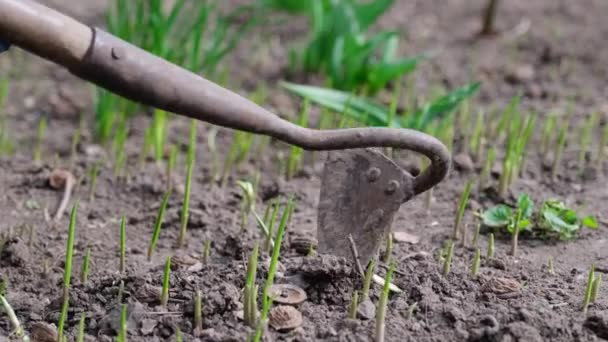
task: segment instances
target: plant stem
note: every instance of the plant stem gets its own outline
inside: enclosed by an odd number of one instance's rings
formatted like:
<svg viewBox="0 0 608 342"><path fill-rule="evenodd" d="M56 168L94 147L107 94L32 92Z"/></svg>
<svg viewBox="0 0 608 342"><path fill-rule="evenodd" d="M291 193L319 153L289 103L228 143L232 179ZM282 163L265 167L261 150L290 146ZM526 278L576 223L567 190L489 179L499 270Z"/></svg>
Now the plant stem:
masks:
<svg viewBox="0 0 608 342"><path fill-rule="evenodd" d="M493 258L495 253L494 246L494 235L495 234L491 233L489 235L489 243L487 253L487 258L489 259Z"/></svg>
<svg viewBox="0 0 608 342"><path fill-rule="evenodd" d="M246 285L244 295L244 319L245 323L251 327L255 327L257 316L257 287L255 283L257 269L258 257L258 244L256 243L250 256L248 262L247 268Z"/></svg>
<svg viewBox="0 0 608 342"><path fill-rule="evenodd" d="M366 269L364 279L363 288L361 294L361 300L363 301L369 298L369 292L371 285L374 272L375 264L375 260L371 259Z"/></svg>
<svg viewBox="0 0 608 342"><path fill-rule="evenodd" d="M124 274L126 267L126 217L127 216L123 215L121 220L120 229L120 245L119 272L120 274Z"/></svg>
<svg viewBox="0 0 608 342"><path fill-rule="evenodd" d="M209 259L210 255L211 247L211 240L209 239L208 238L205 242L203 251L203 255L202 262L204 265L208 264Z"/></svg>
<svg viewBox="0 0 608 342"><path fill-rule="evenodd" d="M481 225L481 222L478 222L475 229L474 234L472 241L472 247L477 248L478 244L479 237Z"/></svg>
<svg viewBox="0 0 608 342"><path fill-rule="evenodd" d="M351 303L349 307L348 314L348 318L351 319L356 319L357 315L358 301L358 291L354 291L352 296Z"/></svg>
<svg viewBox="0 0 608 342"><path fill-rule="evenodd" d="M187 156L187 171L185 189L182 209L181 213L180 230L178 240L178 247L182 247L184 244L186 238L186 234L189 217L189 204L190 198L192 177L195 158L196 134L196 121L192 119L190 129L190 138L188 151Z"/></svg>
<svg viewBox="0 0 608 342"><path fill-rule="evenodd" d="M200 332L201 332L203 328L202 323L202 295L200 290L197 290L195 294L194 307L194 330Z"/></svg>
<svg viewBox="0 0 608 342"><path fill-rule="evenodd" d="M480 264L481 258L480 260L481 254L480 250L478 247L475 252L475 253L471 268L471 275L476 278L479 272Z"/></svg>
<svg viewBox="0 0 608 342"><path fill-rule="evenodd" d="M567 120L562 126L560 130L557 143L555 147L554 156L551 172L551 179L555 181L557 178L558 169L561 162L562 154L565 146L566 138L567 131L569 126Z"/></svg>
<svg viewBox="0 0 608 342"><path fill-rule="evenodd" d="M519 227L522 215L522 213L520 209L518 209L517 212L515 221L512 223L513 225L512 241L511 248L511 255L513 256L517 256L518 248L518 243Z"/></svg>
<svg viewBox="0 0 608 342"><path fill-rule="evenodd" d="M463 218L466 207L470 193L471 189L472 182L470 179L466 184L463 192L461 196L458 208L457 214L454 225L453 236L453 240L458 240L459 233L461 230L462 218Z"/></svg>
<svg viewBox="0 0 608 342"><path fill-rule="evenodd" d="M592 263L589 273L587 282L582 310L585 315L586 315L589 304L591 301L592 293L592 289L595 276L594 275L594 266Z"/></svg>
<svg viewBox="0 0 608 342"><path fill-rule="evenodd" d="M89 246L86 250L86 251L84 259L83 264L80 281L83 284L87 282L89 271L90 254L91 250Z"/></svg>
<svg viewBox="0 0 608 342"><path fill-rule="evenodd" d="M79 321L78 327L78 331L76 339L77 342L84 342L85 329L85 325L86 313L83 312Z"/></svg>
<svg viewBox="0 0 608 342"><path fill-rule="evenodd" d="M24 330L19 321L14 311L4 296L0 295L0 302L4 310L9 318L9 320L13 326L14 330L13 334L17 337L22 339L23 342L29 341L29 337L25 334Z"/></svg>
<svg viewBox="0 0 608 342"><path fill-rule="evenodd" d="M148 261L151 261L152 256L159 238L163 220L168 201L171 193L169 190L164 196L160 206L158 214L156 218L155 224L152 237L148 248L147 257Z"/></svg>
<svg viewBox="0 0 608 342"><path fill-rule="evenodd" d="M384 258L384 263L389 264L391 260L393 245L393 234L394 233L390 232L387 234L386 243L386 248Z"/></svg>
<svg viewBox="0 0 608 342"><path fill-rule="evenodd" d="M120 327L118 339L119 342L127 342L127 333L128 329L127 320L127 311L128 307L127 303L122 305L121 314Z"/></svg>
<svg viewBox="0 0 608 342"><path fill-rule="evenodd" d="M36 144L33 156L33 160L37 163L41 161L42 152L44 141L45 134L47 127L47 121L46 117L42 117L40 120L38 125L37 136Z"/></svg>
<svg viewBox="0 0 608 342"><path fill-rule="evenodd" d="M601 283L601 273L598 273L595 277L592 284L590 300L591 302L595 302L597 299L598 294Z"/></svg>
<svg viewBox="0 0 608 342"><path fill-rule="evenodd" d="M446 256L443 266L442 273L444 277L447 277L450 271L451 267L452 259L453 258L454 242L449 240L448 244Z"/></svg>
<svg viewBox="0 0 608 342"><path fill-rule="evenodd" d="M67 318L69 302L69 291L72 273L72 267L74 243L76 224L76 218L78 205L77 201L72 208L68 230L68 236L66 250L65 268L64 269L63 303L58 328L58 341L63 341L65 322Z"/></svg>

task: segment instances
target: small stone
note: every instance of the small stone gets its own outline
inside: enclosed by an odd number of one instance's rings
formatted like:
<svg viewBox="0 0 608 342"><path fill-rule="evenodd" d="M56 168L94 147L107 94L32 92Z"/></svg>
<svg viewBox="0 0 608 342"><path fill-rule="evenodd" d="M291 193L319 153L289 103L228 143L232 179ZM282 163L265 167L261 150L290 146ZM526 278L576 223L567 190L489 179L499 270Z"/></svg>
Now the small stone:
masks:
<svg viewBox="0 0 608 342"><path fill-rule="evenodd" d="M584 327L590 330L594 333L600 338L603 339L608 340L608 314L602 313L596 313L598 314L593 314L588 317L583 324Z"/></svg>
<svg viewBox="0 0 608 342"><path fill-rule="evenodd" d="M415 235L405 232L394 232L393 235L393 240L397 243L401 243L418 244L420 241L420 236Z"/></svg>
<svg viewBox="0 0 608 342"><path fill-rule="evenodd" d="M157 321L156 320L148 319L143 319L141 322L141 326L140 330L141 332L144 336L152 334L157 325Z"/></svg>
<svg viewBox="0 0 608 342"><path fill-rule="evenodd" d="M54 324L49 324L45 322L35 322L30 325L31 336L32 342L56 342L58 338L58 334L57 329Z"/></svg>
<svg viewBox="0 0 608 342"><path fill-rule="evenodd" d="M506 76L506 81L513 83L525 83L534 79L535 74L535 70L533 66L529 64L522 64L524 65L519 65L509 70Z"/></svg>
<svg viewBox="0 0 608 342"><path fill-rule="evenodd" d="M375 317L375 314L376 308L372 301L368 298L366 298L366 299L359 303L357 310L357 316L362 319L367 320L369 320Z"/></svg>
<svg viewBox="0 0 608 342"><path fill-rule="evenodd" d="M497 277L488 277L482 279L483 284L482 291L488 293L492 293L501 299L508 299L513 298L518 296L521 288L521 284L516 280L511 278Z"/></svg>
<svg viewBox="0 0 608 342"><path fill-rule="evenodd" d="M470 155L466 153L459 153L453 157L453 161L456 168L457 169L464 172L469 172L473 171L475 167L472 159Z"/></svg>
<svg viewBox="0 0 608 342"><path fill-rule="evenodd" d="M292 306L287 306L282 305L274 307L270 312L269 315L269 325L273 328L278 331L282 331L291 330L301 326L302 322L302 315L297 309Z"/></svg>
<svg viewBox="0 0 608 342"><path fill-rule="evenodd" d="M273 302L276 302L280 304L295 305L300 304L306 300L307 298L306 292L301 288L295 285L289 284L276 284L270 287L269 294L273 299Z"/></svg>

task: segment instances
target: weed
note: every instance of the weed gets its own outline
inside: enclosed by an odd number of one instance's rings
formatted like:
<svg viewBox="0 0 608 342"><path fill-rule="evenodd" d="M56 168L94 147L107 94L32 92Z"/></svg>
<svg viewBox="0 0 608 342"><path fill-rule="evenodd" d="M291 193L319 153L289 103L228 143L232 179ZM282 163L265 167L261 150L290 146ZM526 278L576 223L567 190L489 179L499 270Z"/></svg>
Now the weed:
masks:
<svg viewBox="0 0 608 342"><path fill-rule="evenodd" d="M566 141L567 132L569 127L569 123L565 120L560 129L557 142L555 146L553 163L551 169L551 179L556 181L559 165L560 165Z"/></svg>
<svg viewBox="0 0 608 342"><path fill-rule="evenodd" d="M147 255L148 261L151 261L152 256L159 238L165 211L167 206L171 191L165 192L165 194L161 203L156 219L152 237L149 245Z"/></svg>
<svg viewBox="0 0 608 342"><path fill-rule="evenodd" d="M100 161L96 161L98 162L95 162L89 173L90 178L89 195L89 201L93 202L94 198L97 181L97 177L99 172Z"/></svg>
<svg viewBox="0 0 608 342"><path fill-rule="evenodd" d="M120 252L119 265L119 273L123 275L126 269L126 217L124 214L121 219L120 230L120 244L119 248L120 248L119 254Z"/></svg>
<svg viewBox="0 0 608 342"><path fill-rule="evenodd" d="M202 263L206 265L208 263L210 255L211 247L211 240L209 239L208 238L205 242L204 246L203 251Z"/></svg>
<svg viewBox="0 0 608 342"><path fill-rule="evenodd" d="M369 291L371 287L372 280L374 272L375 264L375 260L371 259L367 267L365 272L364 279L363 288L361 294L361 299L362 301L366 300L369 296Z"/></svg>
<svg viewBox="0 0 608 342"><path fill-rule="evenodd" d="M384 342L385 338L385 323L390 286L394 270L395 270L396 265L393 261L390 265L388 270L386 274L384 286L380 298L376 314L375 342Z"/></svg>
<svg viewBox="0 0 608 342"><path fill-rule="evenodd" d="M487 257L488 259L492 259L493 258L495 254L495 251L494 234L492 233L489 234L489 239L487 253Z"/></svg>
<svg viewBox="0 0 608 342"><path fill-rule="evenodd" d="M466 184L463 192L460 198L457 214L455 220L453 233L452 237L454 240L458 240L459 234L462 230L461 225L462 227L462 221L470 193L472 184L472 180L468 180Z"/></svg>
<svg viewBox="0 0 608 342"><path fill-rule="evenodd" d="M461 101L472 96L479 89L480 83L472 83L464 86L417 108L410 108L405 112L397 115L391 114L391 109L363 96L357 96L351 93L325 88L287 83L283 83L283 87L290 91L315 103L339 113L367 126L389 126L399 128L410 128L424 131L435 121L445 119L449 113L457 107Z"/></svg>
<svg viewBox="0 0 608 342"><path fill-rule="evenodd" d="M595 268L593 264L592 263L589 273L586 286L584 297L583 305L582 309L583 313L587 314L588 307L591 301L593 285L595 277L595 271L594 273Z"/></svg>
<svg viewBox="0 0 608 342"><path fill-rule="evenodd" d="M251 327L255 327L257 316L257 290L258 288L255 283L257 267L258 257L258 244L256 243L250 256L248 261L247 268L247 272L245 289L244 294L244 319L245 323Z"/></svg>
<svg viewBox="0 0 608 342"><path fill-rule="evenodd" d="M475 254L473 260L471 267L471 275L476 278L479 272L481 257L481 253L479 248L476 248Z"/></svg>
<svg viewBox="0 0 608 342"><path fill-rule="evenodd" d="M37 134L36 143L33 155L33 160L37 163L41 161L42 153L47 126L47 121L46 117L42 117L39 121L37 130Z"/></svg>
<svg viewBox="0 0 608 342"><path fill-rule="evenodd" d="M161 305L161 306L166 307L167 303L168 303L169 293L170 282L171 262L171 256L168 256L166 262L163 275L163 283L160 301Z"/></svg>
<svg viewBox="0 0 608 342"><path fill-rule="evenodd" d="M183 204L181 214L180 229L177 246L182 247L185 242L189 217L189 208L191 188L192 178L195 159L196 137L196 121L192 119L190 129L190 137L187 155L187 170Z"/></svg>
<svg viewBox="0 0 608 342"><path fill-rule="evenodd" d="M255 199L255 192L252 183L245 181L237 181L237 184L241 189L243 193L243 198L241 206L241 214L242 218L241 223L241 228L244 230L247 224L247 216L254 211Z"/></svg>
<svg viewBox="0 0 608 342"><path fill-rule="evenodd" d="M63 303L58 326L58 341L62 341L64 334L64 327L68 312L69 300L69 294L72 272L73 253L76 224L76 219L78 203L75 203L72 208L68 230L68 236L66 250L66 254L63 285Z"/></svg>
<svg viewBox="0 0 608 342"><path fill-rule="evenodd" d="M87 282L89 271L90 259L90 255L91 251L90 247L87 247L84 259L81 273L80 282L83 284Z"/></svg>
<svg viewBox="0 0 608 342"><path fill-rule="evenodd" d="M120 326L119 332L118 339L119 342L127 342L127 334L128 330L127 317L127 313L128 305L124 303L121 307Z"/></svg>
<svg viewBox="0 0 608 342"><path fill-rule="evenodd" d="M443 277L447 277L450 271L453 257L454 243L453 241L449 241L447 247L446 256L444 260L442 271Z"/></svg>
<svg viewBox="0 0 608 342"><path fill-rule="evenodd" d="M358 300L358 291L354 291L352 296L351 303L348 310L348 318L351 319L355 319L357 318Z"/></svg>

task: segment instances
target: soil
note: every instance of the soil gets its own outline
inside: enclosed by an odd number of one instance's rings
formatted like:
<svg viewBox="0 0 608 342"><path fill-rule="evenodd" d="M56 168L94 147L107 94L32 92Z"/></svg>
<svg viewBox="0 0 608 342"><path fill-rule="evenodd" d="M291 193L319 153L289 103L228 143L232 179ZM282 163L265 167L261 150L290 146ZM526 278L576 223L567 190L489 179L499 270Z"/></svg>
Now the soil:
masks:
<svg viewBox="0 0 608 342"><path fill-rule="evenodd" d="M347 260L330 256L308 255L301 241L314 239L323 154L306 153L304 170L290 181L280 177L276 156L287 151L288 146L273 141L264 156L254 154L230 176L224 188L211 181L211 156L207 148L208 124L199 125L196 171L192 190L188 245L175 250L182 198L185 157L181 157L158 246L150 263L145 256L159 204L168 184L163 168L150 159L142 166L137 163L143 132L150 119L143 115L133 119L127 146L129 178L115 178L110 160L102 163L94 197L90 199L88 169L106 154L85 129L75 160L70 162L71 138L83 112L87 125L93 122L92 88L59 68L15 49L0 58L0 73L11 75L10 95L3 111L8 129L17 148L15 155L0 158L0 232L6 237L0 260L2 277L7 280L7 298L26 330L33 334L41 322L57 324L60 312L68 214L55 223L45 220L45 211L52 216L62 194L48 185L51 170L69 167L80 182L72 196L79 201L75 249L75 262L67 330L73 339L82 313L86 314L86 341L114 341L119 324L119 287L123 282L122 302L129 304L129 341L174 341L178 326L185 341L245 341L252 331L240 318L247 255L261 236L251 217L245 230L241 229L240 192L234 181L261 173L260 198L255 207L261 212L275 197L283 201L294 193L298 204L286 233L276 282L297 284L305 289L308 299L297 306L303 317L302 326L282 333L270 328L265 339L285 341L373 341L374 319L346 320L352 292L362 286L356 271ZM556 197L576 208L599 217L599 230L584 229L576 240L568 242L521 239L518 257L509 256L509 237L497 238L495 258L483 258L479 278L470 277L469 268L475 249L456 247L451 273L443 278L437 255L452 231L457 202L466 180L478 178L479 164L468 170L457 168L435 190L430 213L426 212L422 195L401 206L392 229L419 237L419 243L395 243L392 257L398 264L394 282L404 293L391 295L386 322L387 341L608 341L608 292L603 288L585 315L581 308L588 270L592 262L604 277L608 269L607 223L608 191L600 172L589 167L581 178L577 170L578 129L587 113L598 110L606 122L608 86L606 63L608 50L602 48L608 33L608 2L601 0L547 0L502 2L497 20L497 36L476 38L484 0L399 0L378 25L405 33L404 53L438 50L439 54L415 73L415 89L421 94L431 94L439 86L449 89L476 79L484 83L471 108L500 109L516 94L523 94L522 108L543 117L552 111L571 111L573 127L557 179L552 182L535 140L530 146L526 171L512 188L508 201L524 190L537 202ZM291 117L299 104L276 84L287 75L287 52L294 40L305 38L306 23L295 20L292 25L274 24L256 30L231 59L230 87L246 94L263 81L271 90L267 105ZM97 0L43 1L93 25L102 24L106 2ZM474 227L473 210L495 205L496 174L488 191L474 191L464 223ZM157 300L165 259L174 255L169 304L162 308ZM119 220L124 213L127 218L127 271L123 276L118 272ZM38 120L44 115L49 119L42 163L32 162ZM185 153L188 136L188 120L174 118L168 138ZM203 295L203 330L194 337L192 299L197 289ZM86 247L91 248L91 272L85 284L78 279ZM220 128L217 142L223 155L229 145L232 131ZM211 255L206 265L200 262L204 241L212 240ZM261 284L269 267L265 252L256 283ZM5 318L0 319L0 336L9 336L13 328ZM478 244L485 256L487 236L483 233ZM405 165L412 159L404 152L395 159ZM381 287L372 288L371 299L376 304ZM454 145L457 153L463 148L461 135ZM554 259L554 273L547 268L548 259ZM410 318L407 311L416 302L417 308Z"/></svg>

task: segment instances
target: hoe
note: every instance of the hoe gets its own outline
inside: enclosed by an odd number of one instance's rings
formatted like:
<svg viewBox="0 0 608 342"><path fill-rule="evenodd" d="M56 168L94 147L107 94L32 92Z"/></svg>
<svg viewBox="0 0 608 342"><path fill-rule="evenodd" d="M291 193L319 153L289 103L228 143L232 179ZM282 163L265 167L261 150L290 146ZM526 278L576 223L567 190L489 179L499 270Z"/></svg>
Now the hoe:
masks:
<svg viewBox="0 0 608 342"><path fill-rule="evenodd" d="M0 52L12 44L66 68L75 75L119 95L142 104L225 127L269 136L304 149L329 151L322 175L318 212L317 233L320 253L337 255L349 258L353 256L353 240L361 264L365 264L376 255L381 242L390 231L393 218L401 204L439 183L448 173L450 166L450 155L446 147L435 138L414 130L376 127L323 130L304 128L287 121L246 99L198 75L151 54L100 29L83 24L65 15L31 0L0 0ZM431 162L430 166L415 178L374 148L387 147L411 150L425 155Z"/></svg>

